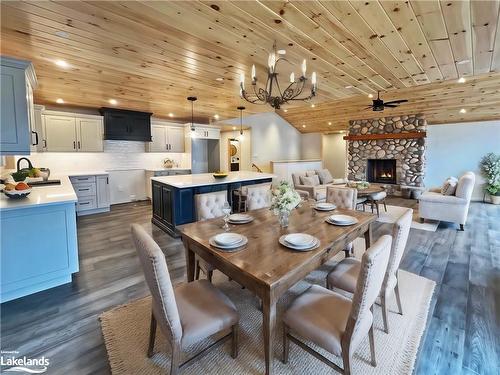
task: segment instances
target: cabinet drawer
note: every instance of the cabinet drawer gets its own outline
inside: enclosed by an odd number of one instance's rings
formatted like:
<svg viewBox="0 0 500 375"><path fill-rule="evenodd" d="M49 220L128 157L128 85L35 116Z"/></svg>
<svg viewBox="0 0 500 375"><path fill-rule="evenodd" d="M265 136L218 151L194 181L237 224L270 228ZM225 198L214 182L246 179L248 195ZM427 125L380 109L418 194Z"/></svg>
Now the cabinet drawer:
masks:
<svg viewBox="0 0 500 375"><path fill-rule="evenodd" d="M83 197L94 197L96 194L96 184L94 183L77 183L79 184L74 184L73 187L78 198Z"/></svg>
<svg viewBox="0 0 500 375"><path fill-rule="evenodd" d="M165 170L163 171L156 171L154 172L154 176L168 176L170 173L170 171Z"/></svg>
<svg viewBox="0 0 500 375"><path fill-rule="evenodd" d="M76 204L76 210L77 212L82 211L94 209L98 208L97 207L96 197L87 197L85 198L79 198L78 202Z"/></svg>
<svg viewBox="0 0 500 375"><path fill-rule="evenodd" d="M74 176L70 177L72 184L85 183L95 183L96 181L96 177L94 176Z"/></svg>

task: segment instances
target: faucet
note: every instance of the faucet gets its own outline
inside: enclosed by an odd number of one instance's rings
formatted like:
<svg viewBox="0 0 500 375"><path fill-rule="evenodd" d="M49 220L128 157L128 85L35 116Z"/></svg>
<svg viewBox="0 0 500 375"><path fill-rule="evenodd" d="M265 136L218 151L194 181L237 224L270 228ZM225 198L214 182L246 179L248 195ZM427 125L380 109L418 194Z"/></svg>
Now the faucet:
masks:
<svg viewBox="0 0 500 375"><path fill-rule="evenodd" d="M22 160L23 160L27 161L28 165L29 170L30 169L33 169L33 166L31 162L28 158L24 157L20 158L19 158L17 162L17 171L20 171L20 164Z"/></svg>

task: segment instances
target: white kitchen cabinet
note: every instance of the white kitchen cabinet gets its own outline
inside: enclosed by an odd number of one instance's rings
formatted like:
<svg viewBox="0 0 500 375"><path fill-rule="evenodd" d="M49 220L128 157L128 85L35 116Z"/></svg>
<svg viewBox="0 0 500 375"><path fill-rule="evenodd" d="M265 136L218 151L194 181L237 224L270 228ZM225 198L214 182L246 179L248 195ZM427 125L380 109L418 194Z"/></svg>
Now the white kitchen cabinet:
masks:
<svg viewBox="0 0 500 375"><path fill-rule="evenodd" d="M184 153L184 129L181 127L176 127L154 124L153 124L151 128L152 140L149 144L149 152L171 152Z"/></svg>
<svg viewBox="0 0 500 375"><path fill-rule="evenodd" d="M44 138L45 140L46 150L50 152L68 152L77 151L77 145L76 119L73 117L46 115L44 117L45 127Z"/></svg>
<svg viewBox="0 0 500 375"><path fill-rule="evenodd" d="M46 107L39 105L34 105L33 116L33 124L31 133L34 138L34 142L32 142L31 151L34 152L40 152L45 151L45 147L44 128L44 123L43 112Z"/></svg>
<svg viewBox="0 0 500 375"><path fill-rule="evenodd" d="M82 118L76 117L77 135L77 150L84 152L103 152L103 123L102 119L90 118Z"/></svg>
<svg viewBox="0 0 500 375"><path fill-rule="evenodd" d="M97 204L98 208L109 208L110 206L110 195L109 180L109 176L107 175L99 175L101 176L97 176Z"/></svg>
<svg viewBox="0 0 500 375"><path fill-rule="evenodd" d="M194 138L205 139L220 139L220 129L218 128L206 127L199 126L195 124L194 137Z"/></svg>
<svg viewBox="0 0 500 375"><path fill-rule="evenodd" d="M44 125L44 133L43 135L45 150L51 152L103 152L103 122L101 116L85 116L87 115L75 116L69 113L46 112L43 117Z"/></svg>
<svg viewBox="0 0 500 375"><path fill-rule="evenodd" d="M0 140L0 155L7 155L17 154L22 155L29 155L32 142L33 100L33 88L36 87L37 82L33 67L30 61L19 60L1 56L1 105Z"/></svg>

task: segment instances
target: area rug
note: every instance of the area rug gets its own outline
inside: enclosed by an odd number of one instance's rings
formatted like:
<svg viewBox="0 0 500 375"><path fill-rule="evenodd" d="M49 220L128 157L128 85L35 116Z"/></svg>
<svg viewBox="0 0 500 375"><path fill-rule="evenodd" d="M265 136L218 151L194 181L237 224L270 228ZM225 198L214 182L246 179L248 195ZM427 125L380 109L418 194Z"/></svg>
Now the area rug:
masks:
<svg viewBox="0 0 500 375"><path fill-rule="evenodd" d="M384 223L395 223L397 220L407 209L406 207L387 205L387 213L382 205L380 205L380 215L377 221ZM437 230L440 222L435 220L427 220L426 219L424 223L420 223L420 218L417 210L414 210L412 223L411 228L433 232Z"/></svg>
<svg viewBox="0 0 500 375"><path fill-rule="evenodd" d="M390 325L391 333L386 335L382 330L383 326L380 307L375 306L375 343L377 359L377 367L371 367L368 337L364 340L353 357L352 370L354 374L411 374L413 369L419 345L426 325L427 315L435 283L417 275L400 271L400 285L404 312L402 316L396 313L397 309L394 301L391 301ZM152 375L169 373L169 347L161 333L157 335L154 355L150 360L146 356L150 320L151 298L147 297L103 313L100 317L104 339L113 375L134 374ZM205 356L182 369L181 374L264 374L263 349L261 327L262 317L258 307L258 299L250 292L216 272L217 276L214 282L236 305L240 313L240 344L239 355L235 360L230 357L230 342L213 349ZM312 272L305 280L298 283L279 301L278 308L277 333L274 343L274 365L276 374L333 374L333 370L292 343L290 349L290 362L285 365L280 361L282 352L281 337L281 317L286 306L312 283L323 285L326 274L331 265L325 265L320 269ZM213 341L206 340L201 344L186 349L189 357ZM338 365L342 365L341 359L316 348Z"/></svg>

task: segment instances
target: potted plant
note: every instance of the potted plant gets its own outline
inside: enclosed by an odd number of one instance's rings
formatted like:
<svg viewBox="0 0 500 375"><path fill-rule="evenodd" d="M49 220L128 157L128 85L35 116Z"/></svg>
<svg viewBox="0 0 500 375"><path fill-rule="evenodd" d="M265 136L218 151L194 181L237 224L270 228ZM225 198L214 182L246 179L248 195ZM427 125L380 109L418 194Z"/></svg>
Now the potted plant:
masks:
<svg viewBox="0 0 500 375"><path fill-rule="evenodd" d="M494 204L500 204L500 155L489 153L483 157L480 163L480 168L482 173L486 180L486 185L485 189L489 194L491 198L491 202Z"/></svg>
<svg viewBox="0 0 500 375"><path fill-rule="evenodd" d="M284 228L288 226L290 212L301 202L300 196L287 181L283 181L272 191L271 206L270 207L279 218L280 226Z"/></svg>

